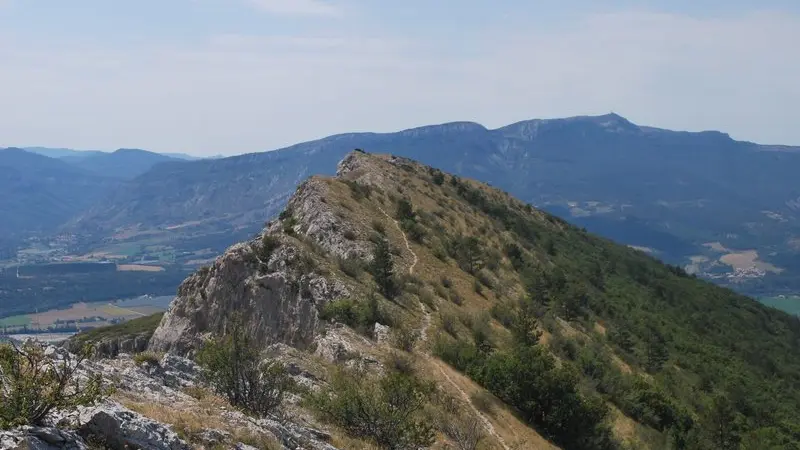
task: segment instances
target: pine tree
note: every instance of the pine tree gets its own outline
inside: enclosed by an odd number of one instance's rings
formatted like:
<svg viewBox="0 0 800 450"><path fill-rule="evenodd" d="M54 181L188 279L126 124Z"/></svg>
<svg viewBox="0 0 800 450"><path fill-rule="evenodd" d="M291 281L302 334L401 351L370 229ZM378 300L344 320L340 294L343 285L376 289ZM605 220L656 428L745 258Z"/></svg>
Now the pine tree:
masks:
<svg viewBox="0 0 800 450"><path fill-rule="evenodd" d="M648 370L652 372L660 371L669 358L669 352L665 341L662 335L656 331L648 342L647 351L647 358L646 365Z"/></svg>
<svg viewBox="0 0 800 450"><path fill-rule="evenodd" d="M538 344L541 333L538 329L538 322L532 304L528 301L523 300L511 326L515 342L519 345L528 346L533 346Z"/></svg>
<svg viewBox="0 0 800 450"><path fill-rule="evenodd" d="M632 335L627 327L622 327L612 335L612 341L616 343L620 348L627 352L631 352L633 349L635 344Z"/></svg>
<svg viewBox="0 0 800 450"><path fill-rule="evenodd" d="M394 269L393 262L389 247L389 243L386 239L382 239L377 242L374 252L373 259L371 266L371 272L378 286L380 293L389 299L393 298L396 294L397 288L394 276Z"/></svg>
<svg viewBox="0 0 800 450"><path fill-rule="evenodd" d="M396 216L399 221L408 220L415 220L415 214L413 210L413 207L410 201L405 199L401 199L398 203L396 212Z"/></svg>
<svg viewBox="0 0 800 450"><path fill-rule="evenodd" d="M714 397L707 409L707 414L705 419L710 441L714 448L722 450L735 450L740 448L739 446L740 440L738 414L732 403L723 393Z"/></svg>

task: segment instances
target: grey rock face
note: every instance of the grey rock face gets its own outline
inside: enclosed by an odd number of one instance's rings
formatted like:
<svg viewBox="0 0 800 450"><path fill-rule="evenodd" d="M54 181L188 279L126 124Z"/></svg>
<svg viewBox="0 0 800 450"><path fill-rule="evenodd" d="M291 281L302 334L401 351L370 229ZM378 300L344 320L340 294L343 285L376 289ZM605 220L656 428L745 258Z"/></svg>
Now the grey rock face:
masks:
<svg viewBox="0 0 800 450"><path fill-rule="evenodd" d="M331 438L330 434L316 429L287 422L281 422L271 419L263 419L258 421L258 424L264 428L271 431L279 440L285 449L297 449L308 448L320 450L338 450L326 442Z"/></svg>
<svg viewBox="0 0 800 450"><path fill-rule="evenodd" d="M77 433L52 427L22 427L17 429L8 431L0 431L0 449L19 450L87 450L88 446Z"/></svg>
<svg viewBox="0 0 800 450"><path fill-rule="evenodd" d="M296 229L315 242L332 255L339 258L355 258L366 259L371 256L371 246L363 241L356 241L345 238L345 231L355 232L335 212L327 202L328 188L324 181L318 178L311 178L300 186L295 194L288 203L287 210L292 212L298 223ZM280 224L275 222L269 231L273 232Z"/></svg>
<svg viewBox="0 0 800 450"><path fill-rule="evenodd" d="M208 334L223 334L231 325L231 319L236 315L242 317L247 333L259 344L285 343L300 348L305 348L312 342L320 325L317 308L331 299L349 295L348 289L340 282L326 279L304 268L302 253L290 243L285 242L273 253L268 261L260 261L257 250L260 242L254 241L233 246L208 269L199 271L191 276L181 285L179 292L150 341L150 349L185 355L198 348Z"/></svg>
<svg viewBox="0 0 800 450"><path fill-rule="evenodd" d="M104 442L111 448L115 450L131 449L176 450L189 450L190 446L182 440L168 427L158 422L146 418L115 403L108 403L97 407L85 408L79 412L80 432L85 435L91 436Z"/></svg>

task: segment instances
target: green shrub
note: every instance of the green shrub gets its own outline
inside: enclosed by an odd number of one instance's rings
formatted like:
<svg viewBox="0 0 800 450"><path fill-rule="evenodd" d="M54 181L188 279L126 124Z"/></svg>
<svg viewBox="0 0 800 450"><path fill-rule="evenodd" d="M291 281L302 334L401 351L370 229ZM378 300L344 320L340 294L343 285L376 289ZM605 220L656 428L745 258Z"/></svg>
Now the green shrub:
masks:
<svg viewBox="0 0 800 450"><path fill-rule="evenodd" d="M430 446L435 440L435 433L427 418L423 416L423 411L432 390L431 386L420 382L413 377L401 373L393 372L379 379L372 379L361 373L342 372L335 375L327 387L309 398L309 403L321 419L336 424L352 436L370 440L381 449L395 450L420 448Z"/></svg>
<svg viewBox="0 0 800 450"><path fill-rule="evenodd" d="M480 271L476 274L476 278L485 286L490 289L493 289L495 285L495 282L492 276L485 269Z"/></svg>
<svg viewBox="0 0 800 450"><path fill-rule="evenodd" d="M472 316L471 325L471 331L474 342L480 351L487 351L491 350L492 345L490 339L491 333L490 324L490 316L485 313Z"/></svg>
<svg viewBox="0 0 800 450"><path fill-rule="evenodd" d="M263 418L281 406L285 393L294 388L294 383L282 363L275 361L262 361L259 350L240 326L234 322L233 329L230 334L207 342L197 355L197 361L203 371L203 377L216 393L223 396L234 406L251 415Z"/></svg>
<svg viewBox="0 0 800 450"><path fill-rule="evenodd" d="M516 315L515 311L508 303L504 302L498 302L491 306L490 312L493 318L503 325L505 327L510 329L514 323Z"/></svg>
<svg viewBox="0 0 800 450"><path fill-rule="evenodd" d="M383 237L378 243L375 248L373 255L373 259L370 266L370 270L381 294L388 299L394 298L398 293L397 284L394 274L394 265L387 240Z"/></svg>
<svg viewBox="0 0 800 450"><path fill-rule="evenodd" d="M457 320L455 316L451 314L447 313L441 313L442 326L443 330L452 336L456 337L457 333Z"/></svg>
<svg viewBox="0 0 800 450"><path fill-rule="evenodd" d="M259 259L261 260L262 264L266 264L269 260L274 251L281 245L280 241L277 237L268 234L264 234L261 240L261 245L258 252Z"/></svg>
<svg viewBox="0 0 800 450"><path fill-rule="evenodd" d="M443 275L442 276L442 286L443 286L447 289L451 289L453 286L453 281L449 278Z"/></svg>
<svg viewBox="0 0 800 450"><path fill-rule="evenodd" d="M447 262L448 256L446 251L443 246L437 244L437 245L433 246L431 250L433 256L443 262Z"/></svg>
<svg viewBox="0 0 800 450"><path fill-rule="evenodd" d="M370 185L362 184L352 180L344 180L351 190L352 196L356 201L360 201L365 198L370 198L372 193L372 189Z"/></svg>
<svg viewBox="0 0 800 450"><path fill-rule="evenodd" d="M394 343L397 348L405 351L409 353L413 351L416 344L419 338L419 333L415 330L405 327L399 327L395 332L394 339Z"/></svg>
<svg viewBox="0 0 800 450"><path fill-rule="evenodd" d="M483 286L480 282L479 280L475 279L473 281L473 291L479 295L483 295Z"/></svg>
<svg viewBox="0 0 800 450"><path fill-rule="evenodd" d="M360 276L364 269L362 261L356 258L338 258L337 261L338 266L341 271L352 278L356 279Z"/></svg>
<svg viewBox="0 0 800 450"><path fill-rule="evenodd" d="M418 294L420 301L424 304L431 310L437 310L436 299L433 293L428 289L422 289Z"/></svg>
<svg viewBox="0 0 800 450"><path fill-rule="evenodd" d="M407 220L414 221L416 217L414 212L413 207L410 201L406 199L400 199L398 202L396 211L395 216L400 223Z"/></svg>
<svg viewBox="0 0 800 450"><path fill-rule="evenodd" d="M49 352L43 344L33 341L29 341L19 346L12 343L0 344L0 430L25 425L40 425L54 410L73 411L80 406L89 406L102 400L111 393L108 389L103 388L100 375L90 375L87 379L77 374L84 361L92 354L93 349L88 345L76 356L63 352Z"/></svg>
<svg viewBox="0 0 800 450"><path fill-rule="evenodd" d="M342 323L365 334L371 333L372 328L376 322L386 325L391 325L393 321L380 307L377 295L371 294L365 299L358 301L349 298L328 302L320 312L320 319Z"/></svg>
<svg viewBox="0 0 800 450"><path fill-rule="evenodd" d="M485 264L485 259L483 246L478 238L474 236L462 237L451 239L447 244L447 248L449 255L455 259L461 269L471 274L476 274Z"/></svg>
<svg viewBox="0 0 800 450"><path fill-rule="evenodd" d="M438 296L443 299L449 299L449 294L447 290L443 286L439 284L434 284L433 287L436 294Z"/></svg>

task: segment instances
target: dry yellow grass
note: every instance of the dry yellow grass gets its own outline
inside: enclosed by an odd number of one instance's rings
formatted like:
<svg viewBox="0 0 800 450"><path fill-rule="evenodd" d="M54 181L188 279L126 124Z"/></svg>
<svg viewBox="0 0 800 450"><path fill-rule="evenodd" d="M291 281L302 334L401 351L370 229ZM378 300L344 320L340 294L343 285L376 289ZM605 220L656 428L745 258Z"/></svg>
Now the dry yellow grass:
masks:
<svg viewBox="0 0 800 450"><path fill-rule="evenodd" d="M500 402L494 406L492 413L485 415L508 448L517 449L553 450L558 448L522 422L505 406ZM485 390L471 380L438 359L432 358L424 363L429 367L429 373L440 374L443 379L453 383L439 381L439 386L457 398L461 397L461 392L465 392L468 397ZM504 448L494 436L487 435L486 449L496 449L500 450Z"/></svg>
<svg viewBox="0 0 800 450"><path fill-rule="evenodd" d="M221 411L232 408L226 401L203 390L192 390L192 395L197 395L196 402L186 403L167 404L142 400L129 393L119 392L115 395L116 399L126 407L153 420L168 424L183 439L196 445L196 436L205 430L216 429L231 433L233 443L240 442L267 450L277 450L282 448L272 434L261 434L244 427L233 425L220 416Z"/></svg>
<svg viewBox="0 0 800 450"><path fill-rule="evenodd" d="M375 183L369 196L355 199L351 187L338 179L318 178L326 187L325 200L353 230L356 240L365 241L375 233L372 223L380 223L392 248L397 249L395 256L395 270L397 275L405 275L416 259L413 276L420 280L425 290L445 294L433 296L431 328L426 331L430 339L417 348L426 354L435 334L443 332L439 313L461 318L486 314L500 301L514 301L525 293L519 276L501 250L515 239L502 226L476 211L473 207L448 195L446 186L440 190L424 180L425 172L410 176L389 165L383 156L369 161L376 166L367 171L371 174L379 174L382 179ZM495 288L486 286L476 293L476 277L460 269L452 258L439 259L434 249L441 244L440 237L477 236L485 249L497 253L498 261L490 272ZM488 419L501 440L489 438L486 448L553 449L557 448L518 418L507 407L498 407ZM458 397L483 391L481 387L440 360L430 357L422 357L420 375L436 381L438 386ZM410 252L406 248L403 234L393 223L399 198L409 199L416 210L425 212L418 215L418 222L425 227L426 235L422 243L410 241ZM418 296L406 294L395 303L387 303L404 323L420 329L428 319L424 311L418 307ZM562 336L591 340L590 334L603 336L607 333L603 324L595 324L593 334L559 318L558 323ZM355 339L357 351L382 360L389 354L388 347ZM510 338L510 332L492 318L490 322L493 340L501 343ZM370 449L368 445L350 440L340 432L334 432L335 441L345 448ZM369 274L361 274L354 290L360 294L374 290ZM508 197L467 180L461 180L499 201L510 201ZM610 420L616 431L618 424L636 423L617 411ZM632 368L614 354L612 360L624 373L633 373ZM627 434L636 433L636 429L619 425L619 438L626 438ZM470 333L467 328L459 322L457 334ZM540 341L545 344L551 339L550 333L544 332ZM363 172L352 172L345 178L358 179ZM328 270L338 271L335 265L321 261ZM534 212L542 221L546 220L542 212ZM559 223L548 223L552 228L564 227ZM442 278L448 279L448 287L443 287ZM452 302L457 295L461 301ZM437 445L444 444L441 438Z"/></svg>
<svg viewBox="0 0 800 450"><path fill-rule="evenodd" d="M614 435L623 442L628 445L632 445L639 442L637 431L638 424L624 414L617 408L612 405L608 405L611 412L611 422L613 427Z"/></svg>

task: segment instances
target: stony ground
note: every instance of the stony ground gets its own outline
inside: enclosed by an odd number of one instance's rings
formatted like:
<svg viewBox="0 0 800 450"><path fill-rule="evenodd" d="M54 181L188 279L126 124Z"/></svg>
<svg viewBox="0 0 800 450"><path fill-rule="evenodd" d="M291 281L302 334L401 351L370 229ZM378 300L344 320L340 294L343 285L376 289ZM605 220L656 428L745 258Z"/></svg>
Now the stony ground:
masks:
<svg viewBox="0 0 800 450"><path fill-rule="evenodd" d="M329 443L330 435L311 426L302 414L293 413L297 397L287 399L287 409L279 416L256 420L237 411L222 399L212 394L197 383L198 369L191 360L167 354L157 363L136 364L129 354L121 354L116 358L84 362L84 373L100 373L115 390L114 394L102 404L81 408L68 414L56 412L45 427L26 427L0 432L0 449L90 449L94 448L175 450L194 449L306 449L337 450ZM290 371L300 383L313 386L312 376L295 365L289 364Z"/></svg>

